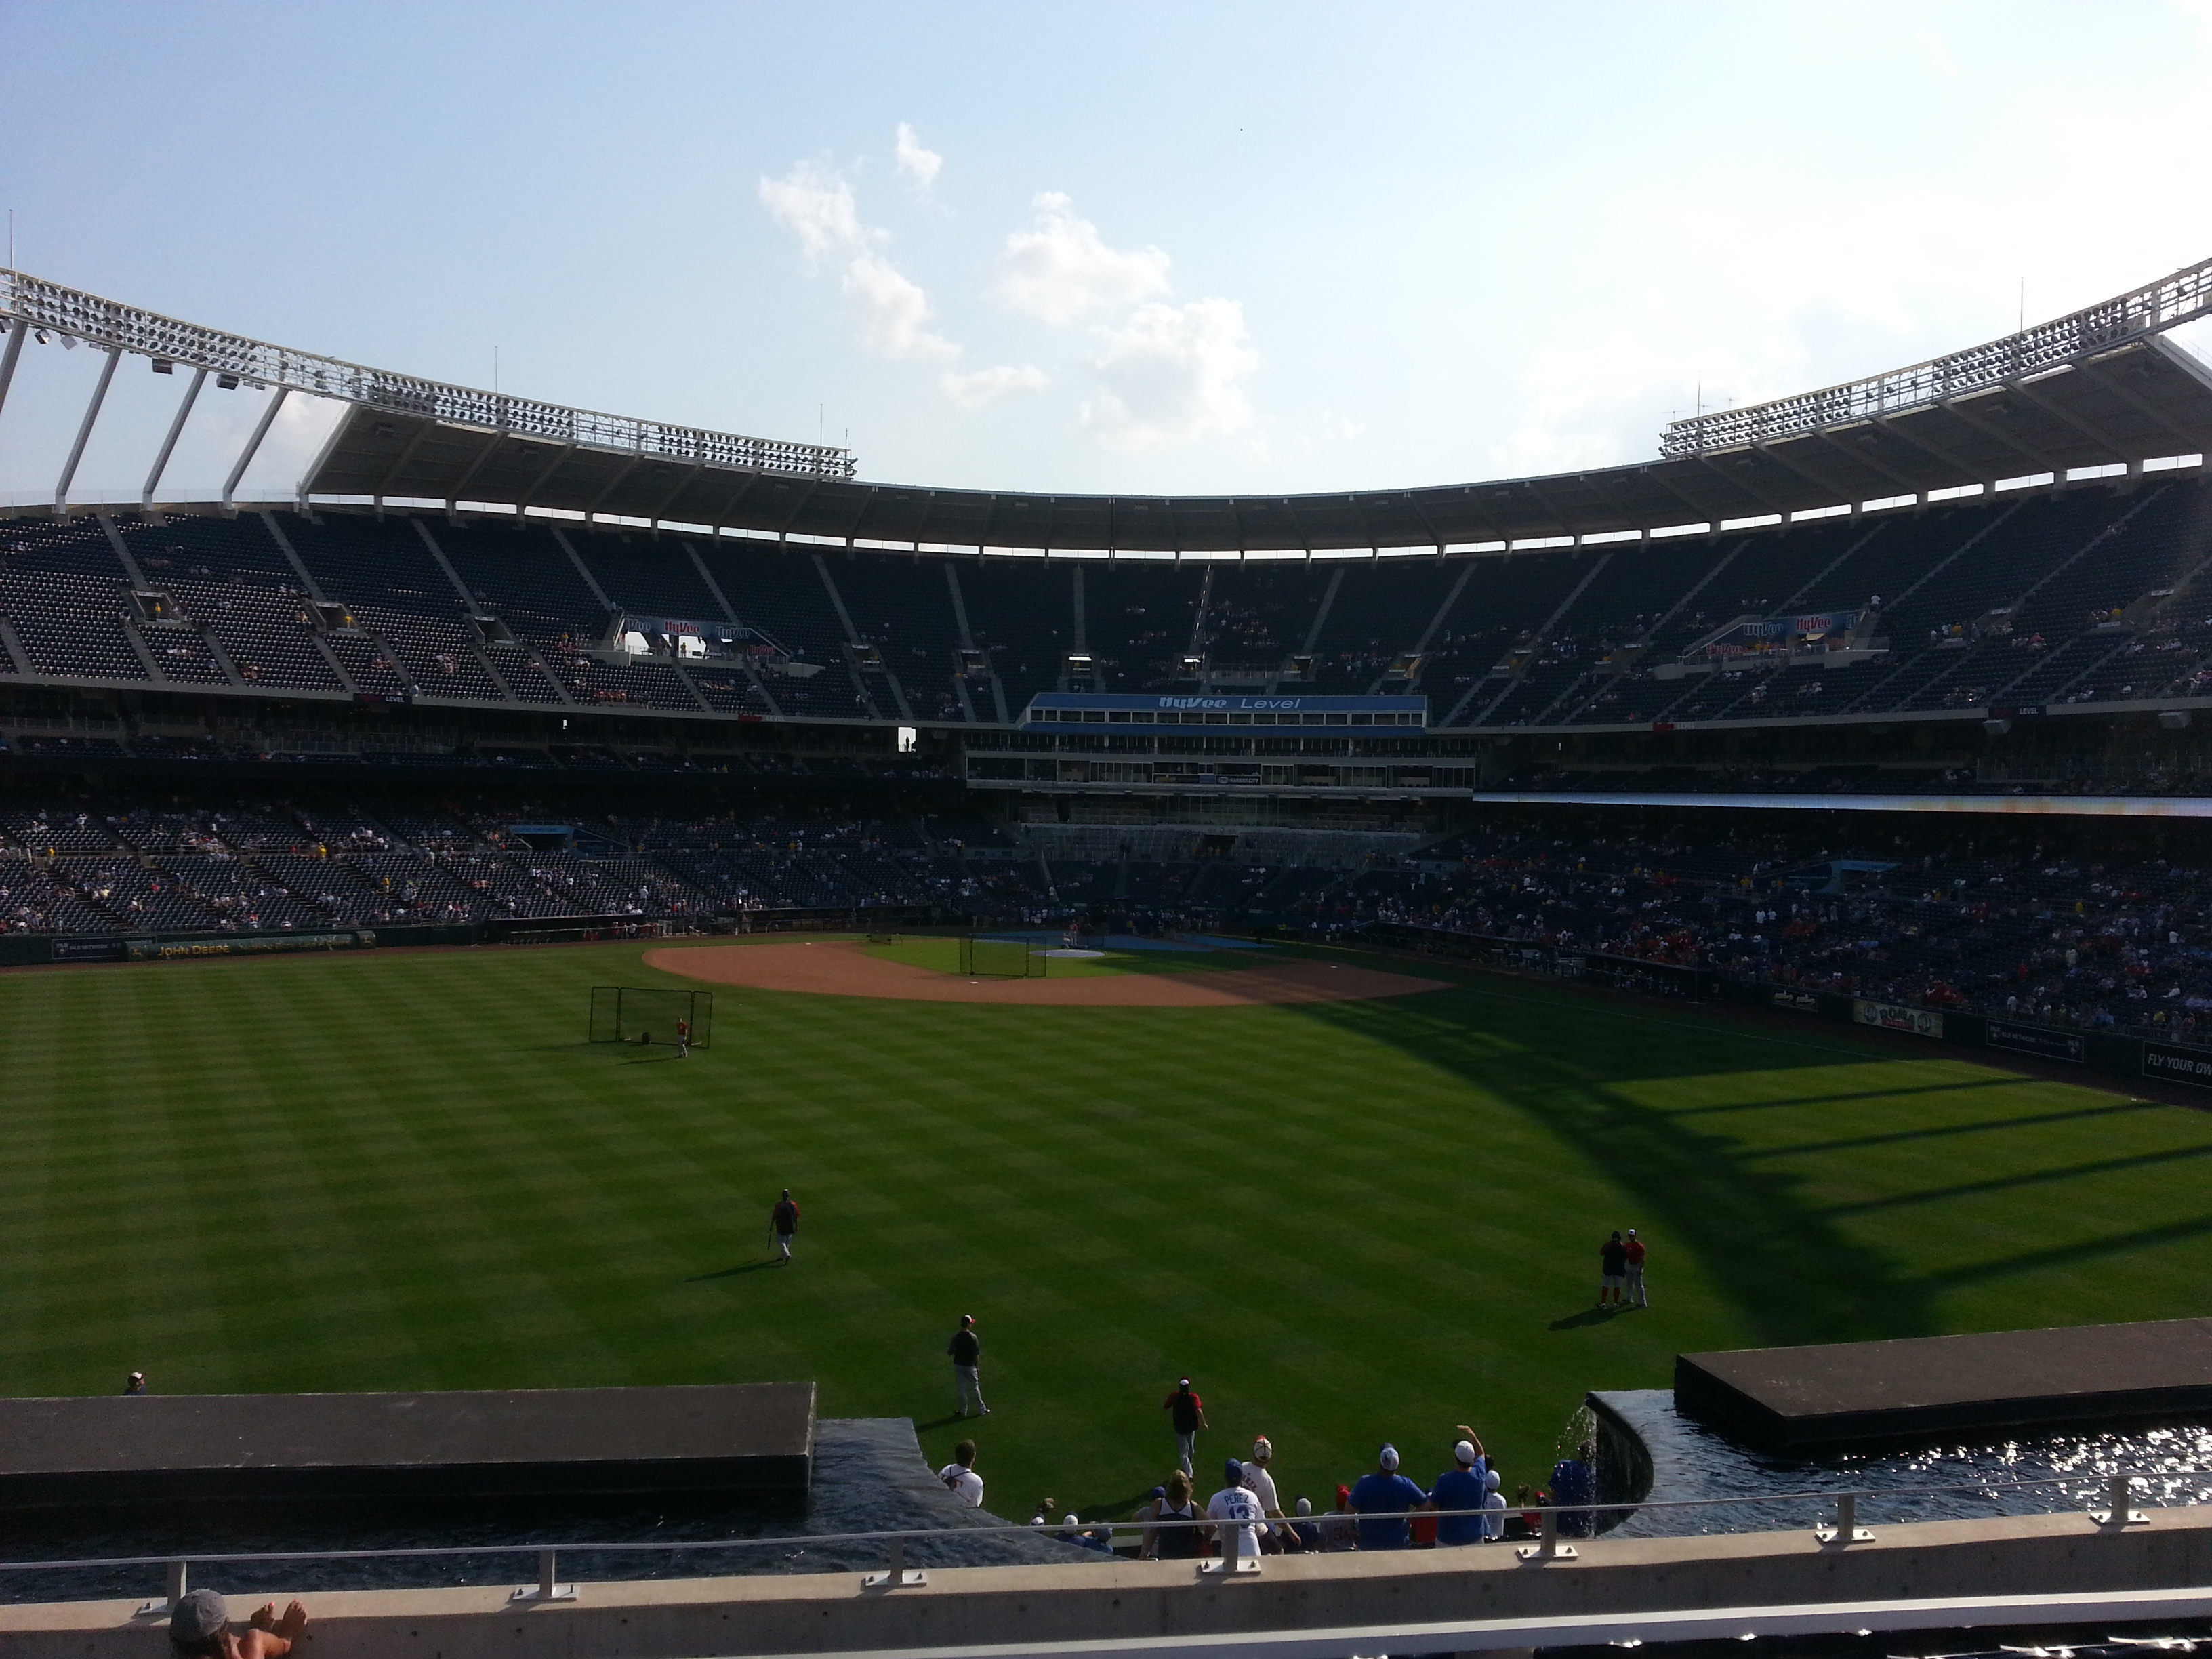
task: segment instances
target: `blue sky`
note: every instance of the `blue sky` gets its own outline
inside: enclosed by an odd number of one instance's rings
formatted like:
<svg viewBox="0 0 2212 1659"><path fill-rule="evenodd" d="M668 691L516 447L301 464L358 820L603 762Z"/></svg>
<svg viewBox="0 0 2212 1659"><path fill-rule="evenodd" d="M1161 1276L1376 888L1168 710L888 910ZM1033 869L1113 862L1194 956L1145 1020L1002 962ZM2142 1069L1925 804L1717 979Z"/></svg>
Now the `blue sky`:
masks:
<svg viewBox="0 0 2212 1659"><path fill-rule="evenodd" d="M2199 4L1309 5L75 4L0 0L0 207L13 209L20 268L154 309L381 367L482 385L532 396L767 436L849 438L868 478L1066 491L1296 491L1449 482L1640 459L1670 414L1805 389L2006 333L2017 318L2054 315L2212 253L2200 120L2212 82L2212 6ZM0 425L0 495L50 493L97 359L33 347ZM126 361L74 493L132 496L178 386ZM210 493L257 410L252 392L208 395L163 494ZM247 487L282 490L329 412L300 405Z"/></svg>

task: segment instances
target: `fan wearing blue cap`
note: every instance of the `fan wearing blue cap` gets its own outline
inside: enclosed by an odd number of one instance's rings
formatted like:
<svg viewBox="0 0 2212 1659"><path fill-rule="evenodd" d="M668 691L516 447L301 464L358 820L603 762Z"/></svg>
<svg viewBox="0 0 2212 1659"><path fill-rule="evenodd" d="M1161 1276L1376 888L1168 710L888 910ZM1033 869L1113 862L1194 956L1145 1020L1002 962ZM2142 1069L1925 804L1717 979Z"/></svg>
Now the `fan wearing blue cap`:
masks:
<svg viewBox="0 0 2212 1659"><path fill-rule="evenodd" d="M1261 1553L1258 1522L1263 1518L1257 1497L1243 1485L1243 1468L1238 1460L1232 1458L1225 1461L1224 1471L1224 1486L1208 1501L1207 1516L1221 1524L1216 1528L1222 1557L1257 1557Z"/></svg>
<svg viewBox="0 0 2212 1659"><path fill-rule="evenodd" d="M1410 1528L1405 1512L1421 1508L1429 1502L1429 1494L1399 1472L1400 1456L1395 1446L1385 1443L1379 1450L1377 1469L1363 1476L1352 1490L1351 1508L1363 1517L1357 1523L1359 1550L1403 1550L1410 1547Z"/></svg>

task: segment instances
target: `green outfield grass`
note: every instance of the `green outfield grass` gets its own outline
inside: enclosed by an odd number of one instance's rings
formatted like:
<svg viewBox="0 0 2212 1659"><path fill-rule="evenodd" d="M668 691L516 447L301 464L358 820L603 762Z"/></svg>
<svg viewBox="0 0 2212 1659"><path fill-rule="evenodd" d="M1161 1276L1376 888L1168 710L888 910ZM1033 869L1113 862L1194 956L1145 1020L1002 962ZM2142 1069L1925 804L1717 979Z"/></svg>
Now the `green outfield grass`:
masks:
<svg viewBox="0 0 2212 1659"><path fill-rule="evenodd" d="M1585 1389L1665 1385L1677 1350L2201 1314L2209 1299L2196 1254L2212 1229L2212 1116L1987 1069L1938 1046L1905 1057L1818 1022L1782 1030L1473 975L1453 990L1369 1003L1182 1011L996 1007L717 992L714 1049L686 1060L581 1042L591 984L663 983L631 945L214 961L0 975L0 1392L101 1393L137 1367L160 1392L482 1387L816 1379L825 1413L912 1415L933 1459L955 1440L944 1345L958 1313L979 1316L994 1415L978 1436L993 1507L1019 1514L1047 1491L1080 1510L1129 1504L1170 1467L1162 1395L1188 1370L1212 1413L1202 1474L1266 1431L1285 1492L1322 1497L1392 1437L1425 1480L1462 1419L1486 1432L1510 1480L1536 1479ZM1607 1229L1632 1224L1651 1241L1652 1310L1595 1316L1595 1247ZM787 1183L805 1208L796 1267L764 1268L768 1206Z"/></svg>

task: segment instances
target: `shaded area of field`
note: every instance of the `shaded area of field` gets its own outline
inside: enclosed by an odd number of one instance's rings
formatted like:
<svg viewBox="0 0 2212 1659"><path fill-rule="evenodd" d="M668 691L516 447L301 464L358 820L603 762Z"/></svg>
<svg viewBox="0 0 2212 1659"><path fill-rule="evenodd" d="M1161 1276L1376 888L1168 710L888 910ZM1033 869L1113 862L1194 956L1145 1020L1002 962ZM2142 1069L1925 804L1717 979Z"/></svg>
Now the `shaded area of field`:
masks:
<svg viewBox="0 0 2212 1659"><path fill-rule="evenodd" d="M1081 1510L1133 1502L1169 1467L1163 1396L1179 1372L1195 1376L1217 1430L1200 1442L1207 1468L1267 1432L1285 1491L1322 1498L1393 1438L1424 1480L1447 1460L1452 1424L1480 1425L1513 1480L1538 1478L1583 1389L1664 1385L1677 1350L2201 1314L2210 1299L2185 1253L2212 1231L2212 1116L1864 1042L1840 1028L1781 1031L1709 1014L1429 968L1454 988L1380 1000L1197 1009L1008 1007L718 990L715 1048L686 1060L583 1042L592 983L666 983L635 945L147 965L0 978L0 1385L14 1394L106 1391L141 1368L160 1391L514 1386L816 1378L829 1415L911 1415L938 1462L957 1437L943 1345L960 1312L980 1318L993 1416L978 1433L991 1504L1012 1514L1048 1493ZM1595 1246L1608 1228L1634 1224L1652 1242L1650 1311L1595 1313ZM767 1206L789 1184L805 1206L795 1266L765 1271Z"/></svg>

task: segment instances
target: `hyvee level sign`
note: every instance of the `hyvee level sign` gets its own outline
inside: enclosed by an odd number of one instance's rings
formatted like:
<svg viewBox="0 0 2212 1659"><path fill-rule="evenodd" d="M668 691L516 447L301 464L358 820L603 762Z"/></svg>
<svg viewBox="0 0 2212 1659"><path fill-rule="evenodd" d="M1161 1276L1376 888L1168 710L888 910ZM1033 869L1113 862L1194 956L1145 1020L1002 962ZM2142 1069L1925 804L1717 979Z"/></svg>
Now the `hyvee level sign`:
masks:
<svg viewBox="0 0 2212 1659"><path fill-rule="evenodd" d="M1420 696L1371 696L1249 694L1222 692L1170 694L1042 693L1034 696L1022 716L1024 725L1133 726L1210 726L1273 728L1364 727L1425 728L1429 700Z"/></svg>

